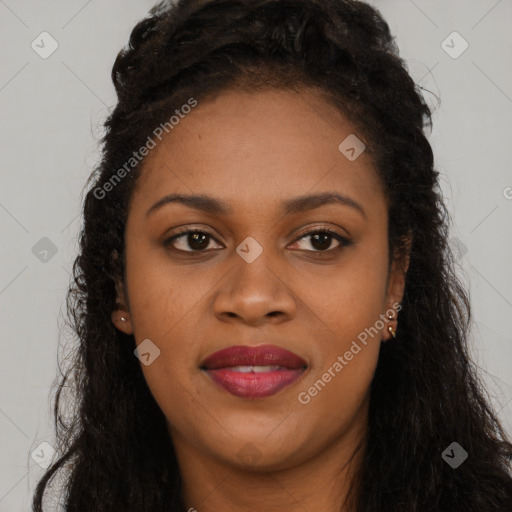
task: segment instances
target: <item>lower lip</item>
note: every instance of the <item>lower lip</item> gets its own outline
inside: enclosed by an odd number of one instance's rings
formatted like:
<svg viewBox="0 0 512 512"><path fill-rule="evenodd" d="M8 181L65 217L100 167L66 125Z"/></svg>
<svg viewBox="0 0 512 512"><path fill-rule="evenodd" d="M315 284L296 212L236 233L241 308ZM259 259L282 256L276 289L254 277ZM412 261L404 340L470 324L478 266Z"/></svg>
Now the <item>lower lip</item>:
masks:
<svg viewBox="0 0 512 512"><path fill-rule="evenodd" d="M221 387L230 393L238 397L251 399L268 397L273 395L294 382L304 373L305 369L293 369L277 370L259 373L246 373L233 371L228 368L206 370L206 373Z"/></svg>

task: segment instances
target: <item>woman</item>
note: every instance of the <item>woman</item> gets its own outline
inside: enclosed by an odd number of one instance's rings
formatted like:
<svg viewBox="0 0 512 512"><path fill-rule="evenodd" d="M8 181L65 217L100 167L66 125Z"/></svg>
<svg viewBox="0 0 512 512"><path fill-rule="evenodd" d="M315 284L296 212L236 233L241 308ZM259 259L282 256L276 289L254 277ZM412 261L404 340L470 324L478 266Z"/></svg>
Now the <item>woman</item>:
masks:
<svg viewBox="0 0 512 512"><path fill-rule="evenodd" d="M128 48L119 53L112 74L119 102L106 122L102 161L91 178L84 208L84 224L67 305L80 343L74 363L61 381L55 406L60 456L39 482L33 501L34 510L41 512L44 490L59 471L66 468L65 511L281 511L410 512L503 511L512 509L511 446L485 397L466 347L470 317L468 298L454 274L447 242L449 220L440 194L430 146L423 133L431 114L398 54L387 25L378 12L362 2L343 0L193 0L159 4L132 32ZM62 418L61 392L72 377L77 414Z"/></svg>

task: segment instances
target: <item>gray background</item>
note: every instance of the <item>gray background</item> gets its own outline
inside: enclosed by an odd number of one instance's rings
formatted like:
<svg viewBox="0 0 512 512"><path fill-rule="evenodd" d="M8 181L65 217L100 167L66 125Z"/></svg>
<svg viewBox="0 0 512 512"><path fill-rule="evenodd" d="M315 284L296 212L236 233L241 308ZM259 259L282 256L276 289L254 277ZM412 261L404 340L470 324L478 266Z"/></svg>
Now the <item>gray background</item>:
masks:
<svg viewBox="0 0 512 512"><path fill-rule="evenodd" d="M0 190L0 224L2 229L0 290L2 353L0 360L0 512L28 511L33 488L43 470L30 456L42 442L54 443L49 400L50 389L57 370L59 320L76 247L82 186L97 160L101 124L116 100L109 74L117 52L126 44L132 27L154 3L148 0L70 1L0 0L0 36L1 48L0 85L2 186ZM512 128L512 42L509 25L512 15L512 0L433 1L419 0L373 0L389 23L414 80L442 99L434 114L434 130L430 136L448 205L453 215L453 243L459 248L461 277L470 289L474 315L473 357L484 370L489 393L508 431L512 434L512 241L511 234L512 206L511 139ZM58 49L45 60L30 45L45 30L58 42ZM457 36L448 36L456 30L470 46L456 59L444 51L459 53L465 43ZM38 242L46 236L58 251L53 255L47 241ZM430 105L437 101L430 93L424 94Z"/></svg>

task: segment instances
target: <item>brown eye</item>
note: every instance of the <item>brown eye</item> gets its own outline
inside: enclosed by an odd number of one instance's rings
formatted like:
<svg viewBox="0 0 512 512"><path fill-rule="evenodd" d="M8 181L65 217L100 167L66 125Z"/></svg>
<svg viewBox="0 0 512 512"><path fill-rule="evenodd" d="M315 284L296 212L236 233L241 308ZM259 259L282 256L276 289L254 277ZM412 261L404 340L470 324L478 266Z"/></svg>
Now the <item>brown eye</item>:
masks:
<svg viewBox="0 0 512 512"><path fill-rule="evenodd" d="M206 249L209 243L209 235L202 233L189 233L186 239L188 246L194 250L202 250Z"/></svg>
<svg viewBox="0 0 512 512"><path fill-rule="evenodd" d="M333 235L325 232L319 232L321 233L316 233L312 235L309 235L310 237L312 247L318 250L325 250L329 249L332 243L333 239Z"/></svg>
<svg viewBox="0 0 512 512"><path fill-rule="evenodd" d="M164 244L166 247L170 245L177 250L187 252L198 252L207 250L211 242L215 240L209 233L197 230L198 231L189 230L173 236L165 241ZM220 246L216 248L222 247Z"/></svg>
<svg viewBox="0 0 512 512"><path fill-rule="evenodd" d="M322 252L333 251L349 244L348 240L337 233L326 229L311 231L308 233L304 234L293 244L296 245L301 241L310 239L308 243L309 247L298 247L298 249L311 250L315 252ZM337 244L335 247L331 247L334 240Z"/></svg>

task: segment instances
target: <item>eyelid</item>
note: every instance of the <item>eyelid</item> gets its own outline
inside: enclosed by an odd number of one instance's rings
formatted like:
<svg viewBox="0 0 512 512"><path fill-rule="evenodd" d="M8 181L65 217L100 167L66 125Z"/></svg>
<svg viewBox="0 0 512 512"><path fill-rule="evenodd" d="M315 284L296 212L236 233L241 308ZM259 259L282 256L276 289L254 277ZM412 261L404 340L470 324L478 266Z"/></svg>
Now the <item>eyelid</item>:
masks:
<svg viewBox="0 0 512 512"><path fill-rule="evenodd" d="M299 233L295 238L292 243L294 243L299 240L307 236L320 232L326 232L347 242L349 242L349 237L341 234L330 226L324 225L316 226L307 228Z"/></svg>
<svg viewBox="0 0 512 512"><path fill-rule="evenodd" d="M184 234L191 232L197 232L204 233L209 235L213 238L216 238L213 234L209 229L209 228L190 226L191 225L185 225L187 226L183 226L176 228L176 232L170 237L172 238L179 235Z"/></svg>

